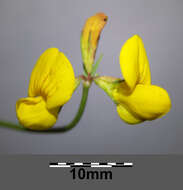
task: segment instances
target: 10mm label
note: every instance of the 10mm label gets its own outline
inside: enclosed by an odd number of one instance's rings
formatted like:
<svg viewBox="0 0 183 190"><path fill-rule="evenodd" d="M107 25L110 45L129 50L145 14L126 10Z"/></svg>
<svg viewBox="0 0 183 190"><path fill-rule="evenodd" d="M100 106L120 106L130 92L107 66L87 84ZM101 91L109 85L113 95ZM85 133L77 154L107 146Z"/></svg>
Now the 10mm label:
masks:
<svg viewBox="0 0 183 190"><path fill-rule="evenodd" d="M70 172L72 175L72 179L89 180L112 180L112 171L96 171L86 170L83 168L73 168Z"/></svg>

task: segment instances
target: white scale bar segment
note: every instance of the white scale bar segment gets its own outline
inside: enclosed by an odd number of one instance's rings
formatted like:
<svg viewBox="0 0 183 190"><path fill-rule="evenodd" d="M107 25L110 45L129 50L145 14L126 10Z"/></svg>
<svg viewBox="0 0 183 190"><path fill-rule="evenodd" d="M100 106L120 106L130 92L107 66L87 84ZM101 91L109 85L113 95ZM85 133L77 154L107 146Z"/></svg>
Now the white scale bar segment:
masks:
<svg viewBox="0 0 183 190"><path fill-rule="evenodd" d="M109 163L106 164L110 165L116 165L116 163L111 163L113 162Z"/></svg>
<svg viewBox="0 0 183 190"><path fill-rule="evenodd" d="M78 166L80 165L83 165L83 163L75 163L73 164Z"/></svg>
<svg viewBox="0 0 183 190"><path fill-rule="evenodd" d="M66 165L68 163L58 163L58 165Z"/></svg>
<svg viewBox="0 0 183 190"><path fill-rule="evenodd" d="M91 163L91 165L99 165L99 163Z"/></svg>
<svg viewBox="0 0 183 190"><path fill-rule="evenodd" d="M91 165L91 167L102 168L108 168L113 166L111 165Z"/></svg>
<svg viewBox="0 0 183 190"><path fill-rule="evenodd" d="M69 165L51 165L48 167L52 167L57 168L63 167L67 168L71 166Z"/></svg>
<svg viewBox="0 0 183 190"><path fill-rule="evenodd" d="M129 162L125 162L124 165L125 166L133 166L133 163Z"/></svg>

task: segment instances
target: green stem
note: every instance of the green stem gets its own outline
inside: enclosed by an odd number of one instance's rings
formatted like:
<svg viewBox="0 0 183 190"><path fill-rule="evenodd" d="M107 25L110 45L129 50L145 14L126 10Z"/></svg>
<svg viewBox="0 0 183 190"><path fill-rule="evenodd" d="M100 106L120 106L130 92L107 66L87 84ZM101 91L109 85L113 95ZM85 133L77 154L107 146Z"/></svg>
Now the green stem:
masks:
<svg viewBox="0 0 183 190"><path fill-rule="evenodd" d="M5 121L0 120L0 125L5 127L17 130L24 131L38 132L44 133L47 132L55 133L60 132L65 132L72 129L73 128L78 124L84 112L88 96L89 88L89 86L83 85L82 97L80 103L78 110L73 120L67 125L58 127L59 128L52 128L48 130L40 131L35 131L29 130L18 124L13 123Z"/></svg>
<svg viewBox="0 0 183 190"><path fill-rule="evenodd" d="M84 112L88 96L89 88L88 86L83 85L83 89L82 96L80 103L79 108L74 118L68 125L61 127L57 128L53 128L53 129L47 131L53 132L60 131L64 132L70 130L76 126L79 122Z"/></svg>
<svg viewBox="0 0 183 190"><path fill-rule="evenodd" d="M27 129L23 127L23 126L12 122L1 120L0 121L0 126L3 126L7 128L16 130L21 131L26 131Z"/></svg>

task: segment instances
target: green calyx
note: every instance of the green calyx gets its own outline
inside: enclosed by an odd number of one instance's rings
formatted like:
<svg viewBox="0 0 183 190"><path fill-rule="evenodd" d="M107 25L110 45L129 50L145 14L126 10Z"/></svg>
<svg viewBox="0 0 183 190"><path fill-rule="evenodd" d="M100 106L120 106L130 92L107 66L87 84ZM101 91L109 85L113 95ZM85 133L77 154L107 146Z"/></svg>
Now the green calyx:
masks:
<svg viewBox="0 0 183 190"><path fill-rule="evenodd" d="M117 103L114 99L113 94L113 90L118 87L121 82L123 81L122 79L108 76L102 76L100 77L96 77L94 80L94 81L96 84L98 86L105 91L110 98L116 103Z"/></svg>

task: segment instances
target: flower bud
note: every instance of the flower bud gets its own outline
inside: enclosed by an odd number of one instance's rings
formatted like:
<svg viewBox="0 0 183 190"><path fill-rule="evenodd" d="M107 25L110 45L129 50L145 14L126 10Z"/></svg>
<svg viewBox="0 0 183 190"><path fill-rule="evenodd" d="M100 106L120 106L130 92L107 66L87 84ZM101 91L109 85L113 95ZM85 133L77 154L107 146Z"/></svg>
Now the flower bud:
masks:
<svg viewBox="0 0 183 190"><path fill-rule="evenodd" d="M103 13L97 13L97 14L87 19L87 20L83 28L81 35L81 48L83 63L87 73L91 73L92 69L92 66L94 62L96 51L98 45L99 37L100 39L100 34L105 25L107 21L107 16Z"/></svg>

